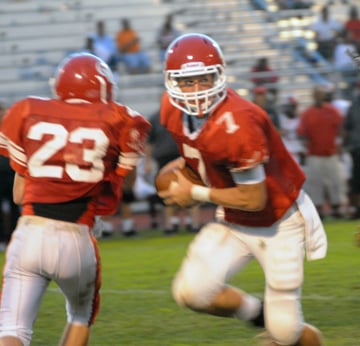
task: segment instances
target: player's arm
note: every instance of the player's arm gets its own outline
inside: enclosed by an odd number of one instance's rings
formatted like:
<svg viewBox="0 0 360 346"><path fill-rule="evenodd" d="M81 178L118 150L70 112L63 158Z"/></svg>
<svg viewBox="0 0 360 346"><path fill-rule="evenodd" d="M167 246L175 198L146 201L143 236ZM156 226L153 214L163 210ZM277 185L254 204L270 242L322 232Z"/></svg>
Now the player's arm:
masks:
<svg viewBox="0 0 360 346"><path fill-rule="evenodd" d="M136 179L137 173L137 167L136 167L126 175L124 179L124 183L123 188L128 190L132 190L134 187Z"/></svg>
<svg viewBox="0 0 360 346"><path fill-rule="evenodd" d="M208 194L209 202L210 202L227 207L244 210L245 211L258 211L264 209L267 201L267 192L265 171L263 164L258 165L249 169L241 171L231 172L234 181L237 185L234 187L221 189L209 188ZM202 199L201 193L201 189L198 189L196 185L191 188L191 195L194 200ZM200 195L198 197L198 191L200 191Z"/></svg>
<svg viewBox="0 0 360 346"><path fill-rule="evenodd" d="M18 173L16 173L14 177L13 190L13 200L15 204L20 205L22 204L24 195L24 177Z"/></svg>
<svg viewBox="0 0 360 346"><path fill-rule="evenodd" d="M261 163L253 168L241 171L232 172L233 179L236 183L236 187L217 189L193 184L189 181L181 174L177 173L178 184L174 184L166 191L159 193L160 197L164 198L165 204L177 204L181 206L185 206L190 205L193 201L208 202L236 209L252 212L258 211L264 209L267 201L267 196L266 177L264 167Z"/></svg>

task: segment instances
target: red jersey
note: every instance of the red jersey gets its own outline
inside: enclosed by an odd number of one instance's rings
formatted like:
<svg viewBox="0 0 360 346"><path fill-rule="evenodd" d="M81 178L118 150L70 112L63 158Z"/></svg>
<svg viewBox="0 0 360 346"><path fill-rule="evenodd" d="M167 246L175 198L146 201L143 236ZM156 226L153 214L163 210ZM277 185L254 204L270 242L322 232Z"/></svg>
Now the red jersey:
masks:
<svg viewBox="0 0 360 346"><path fill-rule="evenodd" d="M310 155L321 156L330 156L337 153L336 137L340 135L340 131L343 120L343 118L338 110L334 106L329 103L325 103L321 106L309 106L301 115L299 125L297 129L298 135L306 137L308 148L308 152Z"/></svg>
<svg viewBox="0 0 360 346"><path fill-rule="evenodd" d="M84 210L77 222L91 225L95 214L110 214L115 211L121 195L123 179L137 164L137 159L142 152L147 133L150 129L150 123L141 115L122 105L113 102L108 104L98 103L68 103L58 100L35 98L29 97L14 104L8 111L3 120L0 135L0 154L9 157L12 168L25 177L25 187L23 203L23 214L38 214L35 209L39 206L57 204L63 207L67 202L72 208L76 206L76 201L86 201Z"/></svg>
<svg viewBox="0 0 360 346"><path fill-rule="evenodd" d="M164 95L160 115L161 122L168 130L178 144L181 154L192 168L197 171L204 181L210 186L216 188L226 188L235 186L231 172L244 170L262 163L265 167L268 198L265 210L254 212L249 212L231 208L225 208L225 220L237 224L249 226L268 226L278 221L295 201L305 180L304 173L286 149L278 132L272 123L269 116L258 106L242 98L232 89L228 88L226 99L220 104L204 123L199 131L190 133L187 124L187 116L171 104L167 94Z"/></svg>
<svg viewBox="0 0 360 346"><path fill-rule="evenodd" d="M351 19L353 20L348 20L345 24L345 28L348 33L350 33L350 37L354 40L356 41L360 41L360 19Z"/></svg>

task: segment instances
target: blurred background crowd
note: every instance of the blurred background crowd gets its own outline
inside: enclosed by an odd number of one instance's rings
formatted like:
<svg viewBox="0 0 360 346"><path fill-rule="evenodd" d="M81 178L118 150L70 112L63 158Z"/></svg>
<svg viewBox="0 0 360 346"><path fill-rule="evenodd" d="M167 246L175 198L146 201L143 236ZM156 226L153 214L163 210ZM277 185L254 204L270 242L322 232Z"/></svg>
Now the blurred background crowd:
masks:
<svg viewBox="0 0 360 346"><path fill-rule="evenodd" d="M118 88L117 100L137 110L151 120L153 127L144 158L139 164L135 186L124 191L124 201L115 216L101 219L97 230L99 238L119 233L125 236L135 236L141 228L161 228L166 236L175 234L182 229L195 233L208 216L206 210L212 206L197 207L187 210L179 210L164 206L156 195L152 181L158 169L178 154L176 148L158 122L159 101L163 91L163 66L166 50L171 41L182 33L201 32L213 37L220 44L226 58L228 83L242 96L251 100L267 111L288 149L307 174L306 189L324 219L360 219L360 74L347 52L360 53L360 5L358 1L302 0L184 0L180 1L162 0L102 0L55 0L48 2L37 0L3 0L2 5L0 27L0 82L1 114L16 100L29 95L51 96L48 83L59 61L69 53L86 51L95 54L107 62L113 71ZM12 172L6 160L0 157L0 247L5 247L19 215L19 209L12 203L11 190Z"/></svg>

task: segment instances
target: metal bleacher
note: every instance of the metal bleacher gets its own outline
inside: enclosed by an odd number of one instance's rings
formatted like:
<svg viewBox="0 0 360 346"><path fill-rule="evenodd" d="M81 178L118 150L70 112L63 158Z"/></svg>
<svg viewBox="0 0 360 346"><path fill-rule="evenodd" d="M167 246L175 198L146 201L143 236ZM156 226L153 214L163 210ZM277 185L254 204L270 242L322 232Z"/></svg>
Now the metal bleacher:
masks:
<svg viewBox="0 0 360 346"><path fill-rule="evenodd" d="M52 76L57 65L67 54L82 50L84 46L86 36L91 32L95 32L95 24L97 20L104 20L106 24L106 31L113 37L120 26L120 20L124 17L130 18L134 28L140 33L144 49L148 50L153 60L158 57L155 45L155 34L169 10L167 4L154 0L105 0L101 1L89 0L54 0L46 2L42 0L5 0L1 2L0 13L0 45L1 49L0 62L0 97L8 104L28 95L51 96L48 80Z"/></svg>
<svg viewBox="0 0 360 346"><path fill-rule="evenodd" d="M42 0L2 0L0 11L0 98L9 103L28 95L51 96L48 80L52 75L56 66L68 53L82 50L87 34L95 30L95 22L100 19L105 21L107 33L114 36L120 25L120 20L125 17L130 18L133 28L139 32L143 47L150 56L152 64L152 72L144 75L127 75L119 66L119 77L118 100L148 116L157 111L161 94L163 90L163 76L155 42L155 35L161 25L166 14L173 13L176 24L183 33L192 32L201 32L209 35L218 41L223 50L227 65L227 72L229 84L245 97L250 97L252 85L249 72L256 59L263 56L268 57L270 64L280 77L279 86L280 96L291 92L301 100L302 106L306 106L311 101L311 88L316 81L313 77L313 72L306 62L296 58L294 54L298 45L298 37L284 37L283 21L287 20L287 26L292 25L291 18L297 18L301 14L302 21L295 29L304 32L316 15L317 8L294 13L278 12L269 12L266 8L254 7L252 0L121 0L54 0L46 2ZM261 0L265 5L269 0Z"/></svg>

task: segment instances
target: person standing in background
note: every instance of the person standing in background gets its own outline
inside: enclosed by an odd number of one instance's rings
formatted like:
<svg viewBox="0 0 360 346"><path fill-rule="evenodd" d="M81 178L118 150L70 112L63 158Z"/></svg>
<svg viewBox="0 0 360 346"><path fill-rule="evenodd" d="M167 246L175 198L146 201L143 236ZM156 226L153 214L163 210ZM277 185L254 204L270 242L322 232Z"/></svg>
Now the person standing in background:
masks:
<svg viewBox="0 0 360 346"><path fill-rule="evenodd" d="M121 22L122 26L116 35L116 42L118 53L120 57L120 61L124 63L128 74L150 73L150 60L148 55L142 48L141 44L141 40L138 34L132 27L129 19L123 18Z"/></svg>
<svg viewBox="0 0 360 346"><path fill-rule="evenodd" d="M324 209L324 205L327 200L326 196L328 196L332 216L336 218L342 218L341 209L344 193L344 181L340 167L339 160L339 151L337 139L342 135L342 130L343 118L338 110L326 100L326 86L322 85L316 85L313 89L313 104L307 108L301 113L299 125L297 129L297 133L304 141L307 151L306 163L307 169L307 173L306 190L314 202L321 217L325 218Z"/></svg>
<svg viewBox="0 0 360 346"><path fill-rule="evenodd" d="M9 242L11 235L16 226L17 221L20 216L20 210L19 206L14 203L12 189L14 179L15 171L11 168L9 158L0 155L0 224L0 251L4 251L6 247ZM5 102L0 101L0 126L4 115L6 110Z"/></svg>
<svg viewBox="0 0 360 346"><path fill-rule="evenodd" d="M356 88L352 102L347 112L344 122L344 144L347 149L350 153L352 160L352 170L350 180L350 202L351 206L355 209L353 214L351 216L352 219L360 219L360 78L356 84Z"/></svg>
<svg viewBox="0 0 360 346"><path fill-rule="evenodd" d="M173 16L172 14L168 14L165 18L165 20L163 24L157 33L156 42L159 48L160 56L160 62L162 63L165 61L165 57L166 51L170 43L176 38L180 35L180 31L176 29L176 28L173 23Z"/></svg>
<svg viewBox="0 0 360 346"><path fill-rule="evenodd" d="M264 86L256 86L252 91L253 96L252 101L257 105L263 109L264 109L270 118L272 122L277 129L280 129L280 123L278 111L275 106L276 102L271 96L269 100L268 89Z"/></svg>
<svg viewBox="0 0 360 346"><path fill-rule="evenodd" d="M286 95L283 99L280 106L281 111L279 115L280 133L285 146L299 165L303 167L305 166L305 149L302 142L299 138L297 133L297 129L300 120L298 112L298 100L292 95Z"/></svg>
<svg viewBox="0 0 360 346"><path fill-rule="evenodd" d="M111 69L113 73L117 71L117 54L115 42L113 38L108 34L107 35L106 30L105 21L99 20L96 24L96 33L89 35L92 39L93 54L94 54L104 61ZM88 45L89 44L89 40L87 40Z"/></svg>

